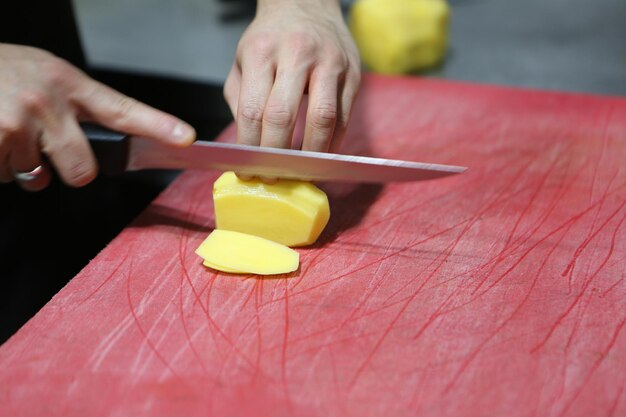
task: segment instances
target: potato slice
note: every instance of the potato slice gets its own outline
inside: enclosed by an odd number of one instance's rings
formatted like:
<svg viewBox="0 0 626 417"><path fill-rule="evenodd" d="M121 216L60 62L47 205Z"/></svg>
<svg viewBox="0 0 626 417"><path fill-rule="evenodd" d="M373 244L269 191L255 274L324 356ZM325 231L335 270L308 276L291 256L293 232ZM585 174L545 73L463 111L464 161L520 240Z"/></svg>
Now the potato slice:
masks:
<svg viewBox="0 0 626 417"><path fill-rule="evenodd" d="M214 264L208 261L204 260L203 265L212 269L218 270L229 273L236 274L245 274L246 272L238 270L236 270L222 266Z"/></svg>
<svg viewBox="0 0 626 417"><path fill-rule="evenodd" d="M330 215L330 210L327 195L313 184L305 181L280 180L275 184L267 184L258 179L243 182L232 172L225 172L216 181L213 188L216 228L222 230L231 230L265 238L292 247L311 245L316 241L328 222Z"/></svg>
<svg viewBox="0 0 626 417"><path fill-rule="evenodd" d="M255 236L238 232L216 229L200 244L195 253L204 259L204 265L224 272L235 273L248 273L262 275L270 275L287 273L297 270L299 265L299 254L293 249L270 240Z"/></svg>

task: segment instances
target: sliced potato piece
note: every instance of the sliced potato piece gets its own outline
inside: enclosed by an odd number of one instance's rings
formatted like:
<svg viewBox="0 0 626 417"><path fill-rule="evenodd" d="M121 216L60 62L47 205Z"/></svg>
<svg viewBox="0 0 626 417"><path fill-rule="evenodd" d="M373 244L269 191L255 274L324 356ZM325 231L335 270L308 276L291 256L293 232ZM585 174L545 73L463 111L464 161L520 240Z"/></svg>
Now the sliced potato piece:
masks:
<svg viewBox="0 0 626 417"><path fill-rule="evenodd" d="M270 275L287 273L297 270L299 265L299 253L288 247L267 239L239 232L216 229L200 244L195 253L204 259L204 264L214 269L232 273L248 273L262 275Z"/></svg>
<svg viewBox="0 0 626 417"><path fill-rule="evenodd" d="M330 216L330 210L327 195L315 185L306 181L280 180L274 184L267 184L258 179L243 182L232 172L225 172L215 181L213 189L216 229L231 230L258 236L292 247L309 245L315 242L327 224Z"/></svg>
<svg viewBox="0 0 626 417"><path fill-rule="evenodd" d="M237 270L214 264L208 261L204 260L203 265L212 269L218 270L229 273L236 274L244 274L247 272Z"/></svg>

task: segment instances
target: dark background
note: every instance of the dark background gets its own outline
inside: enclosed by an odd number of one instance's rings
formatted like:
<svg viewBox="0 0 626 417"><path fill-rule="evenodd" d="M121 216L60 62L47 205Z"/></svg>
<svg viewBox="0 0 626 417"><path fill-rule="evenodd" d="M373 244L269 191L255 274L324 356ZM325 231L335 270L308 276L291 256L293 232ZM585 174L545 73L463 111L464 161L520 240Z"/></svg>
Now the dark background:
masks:
<svg viewBox="0 0 626 417"><path fill-rule="evenodd" d="M93 76L130 95L184 118L195 126L203 140L212 140L232 119L220 92L232 61L238 39L254 12L254 2L230 0L109 0L75 0L77 29L80 33L86 67ZM451 0L452 12L449 53L443 66L419 75L465 81L626 97L626 2L622 0ZM80 189L69 189L55 179L49 188L39 193L25 193L14 184L0 185L0 343L6 340L92 259L176 177L177 171L145 171L114 177L101 176L91 184ZM24 1L41 16L48 16L30 2ZM351 1L343 1L344 10L348 12Z"/></svg>

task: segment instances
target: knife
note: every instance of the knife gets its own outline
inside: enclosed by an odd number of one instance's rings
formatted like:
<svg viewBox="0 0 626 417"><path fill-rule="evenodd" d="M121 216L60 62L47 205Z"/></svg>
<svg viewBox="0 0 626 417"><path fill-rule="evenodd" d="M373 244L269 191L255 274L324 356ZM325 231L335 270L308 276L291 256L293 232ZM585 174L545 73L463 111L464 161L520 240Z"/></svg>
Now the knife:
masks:
<svg viewBox="0 0 626 417"><path fill-rule="evenodd" d="M228 171L257 176L317 181L380 183L428 180L440 178L464 172L466 167L348 155L233 144L199 140L186 147L176 147L159 143L142 137L132 136L91 124L83 124L82 128L89 141L98 161L101 172L110 175L117 175L127 171L150 169L168 169L181 170L190 169Z"/></svg>

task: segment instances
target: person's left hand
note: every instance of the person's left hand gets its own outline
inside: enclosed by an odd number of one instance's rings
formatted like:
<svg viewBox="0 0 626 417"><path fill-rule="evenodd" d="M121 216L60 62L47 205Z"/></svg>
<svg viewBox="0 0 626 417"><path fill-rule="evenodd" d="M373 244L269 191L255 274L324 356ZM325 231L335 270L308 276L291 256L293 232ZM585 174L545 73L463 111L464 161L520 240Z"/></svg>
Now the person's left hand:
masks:
<svg viewBox="0 0 626 417"><path fill-rule="evenodd" d="M234 116L237 127L237 143L251 145L286 148L290 147L300 105L307 93L308 100L302 149L322 152L337 151L347 126L353 104L359 87L361 74L359 53L345 23L337 0L262 0L258 2L256 16L243 35L237 48L236 59L224 86L224 96Z"/></svg>

